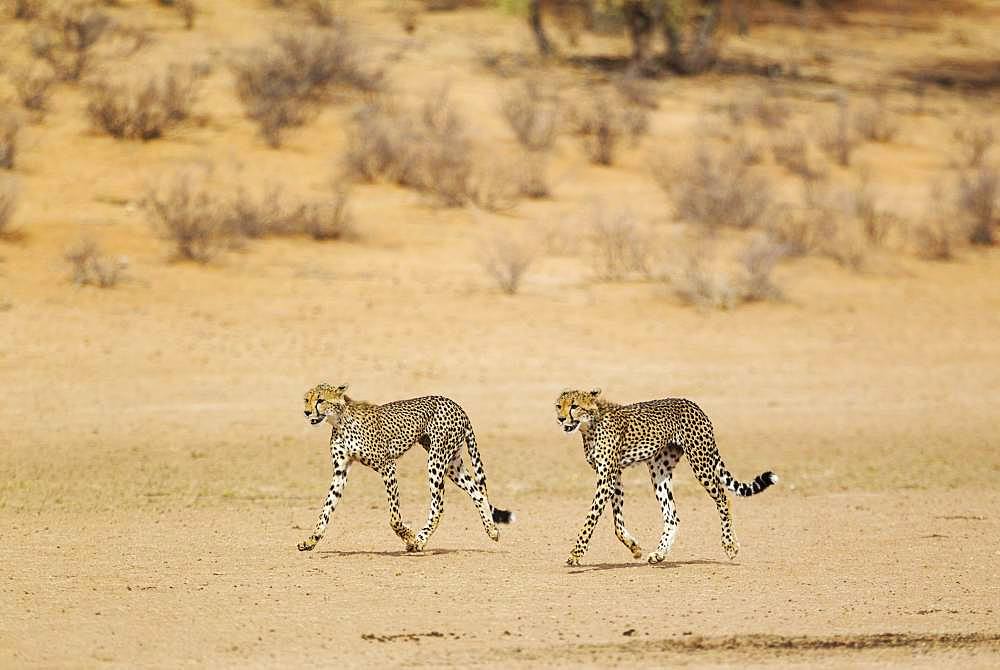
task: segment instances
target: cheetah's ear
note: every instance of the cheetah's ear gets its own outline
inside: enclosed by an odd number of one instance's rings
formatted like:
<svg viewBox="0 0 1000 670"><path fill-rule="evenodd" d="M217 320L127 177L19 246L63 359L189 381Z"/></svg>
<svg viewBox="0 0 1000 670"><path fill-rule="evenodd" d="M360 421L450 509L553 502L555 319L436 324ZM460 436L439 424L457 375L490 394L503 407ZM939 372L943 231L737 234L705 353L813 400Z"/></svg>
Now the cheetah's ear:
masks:
<svg viewBox="0 0 1000 670"><path fill-rule="evenodd" d="M342 384L337 387L337 391L343 393L347 391L349 387L349 384L344 383L346 384Z"/></svg>
<svg viewBox="0 0 1000 670"><path fill-rule="evenodd" d="M601 394L601 389L595 387L590 390L590 395L595 397Z"/></svg>

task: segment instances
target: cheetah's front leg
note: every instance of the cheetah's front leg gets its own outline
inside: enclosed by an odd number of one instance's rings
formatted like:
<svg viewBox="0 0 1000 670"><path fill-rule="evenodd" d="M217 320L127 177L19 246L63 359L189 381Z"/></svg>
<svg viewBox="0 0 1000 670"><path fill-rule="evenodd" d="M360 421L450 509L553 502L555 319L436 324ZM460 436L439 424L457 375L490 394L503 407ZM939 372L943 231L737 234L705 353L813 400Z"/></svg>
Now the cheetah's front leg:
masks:
<svg viewBox="0 0 1000 670"><path fill-rule="evenodd" d="M599 480L590 512L587 516L585 523L578 536L575 546L567 560L567 566L578 566L582 557L588 549L590 539L606 504L612 495L612 489L607 477L603 477Z"/></svg>
<svg viewBox="0 0 1000 670"><path fill-rule="evenodd" d="M311 551L323 537L327 528L330 517L341 497L346 481L349 462L346 456L342 454L332 455L333 465L333 475L330 487L319 516L317 524L312 534L297 545L298 551Z"/></svg>
<svg viewBox="0 0 1000 670"><path fill-rule="evenodd" d="M632 553L633 558L637 559L642 557L642 550L635 538L631 535L625 526L623 511L624 496L621 485L620 476L612 482L613 487L612 508L616 536L623 545Z"/></svg>

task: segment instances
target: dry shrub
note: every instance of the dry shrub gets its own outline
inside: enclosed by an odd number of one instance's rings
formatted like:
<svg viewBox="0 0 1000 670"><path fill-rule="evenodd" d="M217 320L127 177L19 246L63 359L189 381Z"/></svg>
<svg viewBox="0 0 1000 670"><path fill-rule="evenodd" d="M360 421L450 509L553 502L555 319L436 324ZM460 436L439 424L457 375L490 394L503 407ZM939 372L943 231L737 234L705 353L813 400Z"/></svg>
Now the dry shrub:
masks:
<svg viewBox="0 0 1000 670"><path fill-rule="evenodd" d="M485 239L480 248L479 259L481 266L490 278L505 294L512 295L518 291L525 274L530 267L535 257L532 245L514 238L506 232L499 231Z"/></svg>
<svg viewBox="0 0 1000 670"><path fill-rule="evenodd" d="M205 172L193 170L179 170L165 183L148 189L143 203L148 219L158 234L173 245L174 257L179 260L190 260L204 263L210 260L231 241L232 235L220 202L211 194Z"/></svg>
<svg viewBox="0 0 1000 670"><path fill-rule="evenodd" d="M539 152L524 151L514 173L519 195L532 199L542 199L551 195L551 188L548 176L548 158L546 154Z"/></svg>
<svg viewBox="0 0 1000 670"><path fill-rule="evenodd" d="M759 235L739 254L739 272L736 283L739 287L739 295L741 302L752 302L782 299L783 293L773 280L772 273L777 264L789 253L784 245L768 235Z"/></svg>
<svg viewBox="0 0 1000 670"><path fill-rule="evenodd" d="M629 105L650 110L655 110L659 108L659 104L656 90L650 82L633 71L630 71L623 76L616 78L614 84L619 97Z"/></svg>
<svg viewBox="0 0 1000 670"><path fill-rule="evenodd" d="M105 255L98 244L93 239L83 239L65 253L64 257L71 269L71 280L75 285L82 286L90 285L100 288L112 288L122 279L128 263L124 257L112 257Z"/></svg>
<svg viewBox="0 0 1000 670"><path fill-rule="evenodd" d="M856 217L857 207L850 193L824 181L805 182L803 190L803 213L806 224L811 230L814 244L813 251L821 255L832 259L841 265L855 271L861 270L866 262L867 246L863 231Z"/></svg>
<svg viewBox="0 0 1000 670"><path fill-rule="evenodd" d="M294 231L307 235L317 241L339 240L352 239L356 234L349 208L350 191L345 188L335 187L332 196L327 199L306 203L299 207L295 215L291 219Z"/></svg>
<svg viewBox="0 0 1000 670"><path fill-rule="evenodd" d="M577 132L581 137L584 149L592 163L603 165L609 165L613 164L617 147L622 137L623 131L622 125L618 122L616 110L605 95L595 95L579 112L577 119L579 123Z"/></svg>
<svg viewBox="0 0 1000 670"><path fill-rule="evenodd" d="M82 2L71 2L59 7L48 16L43 26L31 34L31 48L36 57L46 60L60 79L71 81L78 81L92 62L93 52L99 41L106 38L115 27L109 16L88 3Z"/></svg>
<svg viewBox="0 0 1000 670"><path fill-rule="evenodd" d="M745 134L738 137L733 144L732 153L734 158L746 166L758 165L764 162L766 154L766 149L764 143Z"/></svg>
<svg viewBox="0 0 1000 670"><path fill-rule="evenodd" d="M883 143L892 141L899 132L899 122L895 114L889 110L883 99L865 101L859 106L854 115L854 129L866 140Z"/></svg>
<svg viewBox="0 0 1000 670"><path fill-rule="evenodd" d="M257 239L286 232L292 227L290 221L295 211L285 203L283 188L278 185L272 185L269 189L265 190L259 198L255 198L252 193L242 186L238 187L234 196L226 209L225 215L226 219L225 228L230 234L251 239Z"/></svg>
<svg viewBox="0 0 1000 670"><path fill-rule="evenodd" d="M621 140L627 137L633 145L637 144L640 138L648 132L649 124L649 110L641 106L629 104L627 100L617 97L612 98L603 90L589 91L585 99L570 109L570 120L575 133L580 137L585 151L592 163L603 165L612 165Z"/></svg>
<svg viewBox="0 0 1000 670"><path fill-rule="evenodd" d="M777 91L759 92L732 99L726 109L731 120L735 125L741 125L751 119L755 119L764 127L774 129L784 128L791 116L791 109L785 100L781 97Z"/></svg>
<svg viewBox="0 0 1000 670"><path fill-rule="evenodd" d="M33 62L31 65L15 70L11 73L11 78L18 99L24 108L33 112L44 112L48 106L51 89L56 80L54 72L47 66Z"/></svg>
<svg viewBox="0 0 1000 670"><path fill-rule="evenodd" d="M768 180L755 172L730 149L715 153L703 144L689 163L679 166L671 165L662 158L654 159L652 167L654 175L660 185L674 200L677 213L683 218L713 229L726 226L743 229L757 226L763 222L772 206L771 186Z"/></svg>
<svg viewBox="0 0 1000 670"><path fill-rule="evenodd" d="M46 4L45 0L9 0L8 5L11 17L18 20L30 21L40 17L46 8Z"/></svg>
<svg viewBox="0 0 1000 670"><path fill-rule="evenodd" d="M16 115L10 112L0 110L0 169L14 169L17 154L18 142L21 126L21 121Z"/></svg>
<svg viewBox="0 0 1000 670"><path fill-rule="evenodd" d="M418 26L421 12L421 7L416 0L402 0L396 3L395 16L401 27L406 34L414 34Z"/></svg>
<svg viewBox="0 0 1000 670"><path fill-rule="evenodd" d="M372 91L378 89L380 76L363 67L361 49L346 26L337 24L327 29L308 29L296 34L280 34L273 36L269 42L247 51L232 64L238 97L244 106L247 116L259 124L261 133L272 147L280 147L285 129L302 125L330 95L334 88L339 87L363 91Z"/></svg>
<svg viewBox="0 0 1000 670"><path fill-rule="evenodd" d="M852 203L854 215L857 219L864 235L868 242L874 246L883 246L889 238L892 232L901 223L897 217L879 207L877 196L870 182L870 175L863 171L852 193Z"/></svg>
<svg viewBox="0 0 1000 670"><path fill-rule="evenodd" d="M15 179L11 177L0 176L0 238L7 236L10 232L9 228L19 203L19 193Z"/></svg>
<svg viewBox="0 0 1000 670"><path fill-rule="evenodd" d="M789 130L772 139L771 149L775 160L791 172L807 180L816 179L824 174L823 165L818 161L811 150L808 140L803 132L799 130Z"/></svg>
<svg viewBox="0 0 1000 670"><path fill-rule="evenodd" d="M599 206L594 209L593 217L589 223L589 235L593 249L592 263L599 279L610 281L620 281L636 273L645 275L649 274L650 248L650 235L630 211L623 209L609 209L603 206Z"/></svg>
<svg viewBox="0 0 1000 670"><path fill-rule="evenodd" d="M992 167L983 166L973 172L960 175L958 183L958 208L968 222L968 242L979 245L992 245L996 243L995 226L997 215L1000 208L1000 173Z"/></svg>
<svg viewBox="0 0 1000 670"><path fill-rule="evenodd" d="M959 146L959 165L966 168L975 168L981 166L996 140L995 132L991 124L987 122L983 123L970 122L955 129L952 135Z"/></svg>
<svg viewBox="0 0 1000 670"><path fill-rule="evenodd" d="M856 136L851 126L847 102L845 98L839 96L837 104L838 108L836 118L831 122L820 128L819 135L820 146L841 166L846 167L850 165L852 155L858 144Z"/></svg>
<svg viewBox="0 0 1000 670"><path fill-rule="evenodd" d="M111 81L107 79L99 79L91 86L87 112L95 126L112 136L121 139L137 139L145 141L161 137L168 128L188 118L197 98L202 71L198 66L182 66L174 64L169 66L163 75L150 77L140 82Z"/></svg>
<svg viewBox="0 0 1000 670"><path fill-rule="evenodd" d="M681 251L685 254L680 261L681 270L665 277L683 303L726 310L748 303L783 299L783 293L772 278L772 271L786 254L785 246L767 235L756 237L739 253L735 270L730 272L717 268L712 261L713 251L700 246L682 247Z"/></svg>
<svg viewBox="0 0 1000 670"><path fill-rule="evenodd" d="M314 22L321 26L328 27L334 25L336 18L336 14L333 0L304 0L303 5L307 13Z"/></svg>
<svg viewBox="0 0 1000 670"><path fill-rule="evenodd" d="M466 195L469 201L479 208L493 212L500 212L513 209L516 205L522 189L521 175L519 171L520 166L515 162L506 160L484 153L475 162L469 178Z"/></svg>
<svg viewBox="0 0 1000 670"><path fill-rule="evenodd" d="M532 150L550 149L558 134L560 109L558 92L554 88L546 87L540 81L528 79L522 82L510 90L502 101L501 112L520 143L525 147Z"/></svg>
<svg viewBox="0 0 1000 670"><path fill-rule="evenodd" d="M428 195L438 204L445 207L457 207L477 198L484 201L485 191L477 195L477 190L487 187L488 182L496 183L491 173L500 169L500 164L489 162L477 169L472 157L473 148L464 119L459 115L445 86L429 95L417 109L398 108L385 101L364 106L355 116L356 127L350 138L346 159L347 170L352 176L369 181L384 178L406 187L414 188Z"/></svg>

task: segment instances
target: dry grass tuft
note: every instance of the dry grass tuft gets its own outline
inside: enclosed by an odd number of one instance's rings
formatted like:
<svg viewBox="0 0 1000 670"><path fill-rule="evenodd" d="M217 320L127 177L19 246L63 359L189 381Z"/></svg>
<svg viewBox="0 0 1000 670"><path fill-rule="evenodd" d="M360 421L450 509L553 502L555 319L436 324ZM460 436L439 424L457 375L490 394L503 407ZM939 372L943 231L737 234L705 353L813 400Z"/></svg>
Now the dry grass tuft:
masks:
<svg viewBox="0 0 1000 670"><path fill-rule="evenodd" d="M1000 173L992 167L983 166L973 171L960 175L958 185L958 208L968 222L968 239L973 245L992 245L996 243L995 229L997 216L1000 209Z"/></svg>
<svg viewBox="0 0 1000 670"><path fill-rule="evenodd" d="M115 138L147 141L161 137L169 128L190 117L192 108L197 98L202 70L196 66L170 65L163 75L151 77L141 82L125 82L100 79L91 86L87 110L88 115L95 126Z"/></svg>
<svg viewBox="0 0 1000 670"><path fill-rule="evenodd" d="M558 135L560 116L560 105L558 93L554 88L547 87L537 80L528 79L522 82L510 90L502 100L501 109L504 117L520 143L526 148L532 150L550 149Z"/></svg>
<svg viewBox="0 0 1000 670"><path fill-rule="evenodd" d="M91 4L83 2L69 2L59 6L49 14L44 24L31 34L31 47L35 56L48 62L58 77L68 81L78 81L92 64L94 48L114 30L114 25L110 17Z"/></svg>
<svg viewBox="0 0 1000 670"><path fill-rule="evenodd" d="M479 260L481 267L502 292L508 295L515 295L520 287L526 273L535 259L532 245L513 238L510 234L503 231L498 231L484 240L480 247Z"/></svg>
<svg viewBox="0 0 1000 670"><path fill-rule="evenodd" d="M50 67L37 63L14 70L11 74L11 78L18 100L25 109L34 112L44 112L48 107L51 90L56 81L55 75Z"/></svg>
<svg viewBox="0 0 1000 670"><path fill-rule="evenodd" d="M628 138L633 144L637 144L640 138L649 131L648 109L640 106L630 105L620 99L613 99L603 91L595 91L590 93L587 99L572 110L572 117L575 133L580 137L585 152L592 163L600 165L613 165L621 140Z"/></svg>
<svg viewBox="0 0 1000 670"><path fill-rule="evenodd" d="M653 173L659 184L674 200L676 211L680 217L707 227L710 231L720 227L749 228L761 225L772 207L771 184L762 176L756 173L729 148L716 153L703 144L692 160L684 165L671 165L662 158L654 160L652 166Z"/></svg>
<svg viewBox="0 0 1000 670"><path fill-rule="evenodd" d="M607 281L621 281L634 274L648 275L650 271L650 235L635 217L633 213L625 209L611 209L601 206L594 208L594 212L588 226L592 250L592 262L598 278Z"/></svg>
<svg viewBox="0 0 1000 670"><path fill-rule="evenodd" d="M332 90L337 87L369 92L379 88L381 75L367 70L362 63L362 51L345 25L336 23L332 28L305 30L301 32L275 35L267 43L247 51L231 65L236 79L237 94L248 116L259 124L261 134L272 147L281 147L285 130L303 124L329 96Z"/></svg>
<svg viewBox="0 0 1000 670"><path fill-rule="evenodd" d="M4 237L10 234L10 225L16 212L19 202L19 193L15 179L11 177L0 176L0 238Z"/></svg>
<svg viewBox="0 0 1000 670"><path fill-rule="evenodd" d="M989 122L981 123L972 122L956 128L953 133L954 138L959 146L959 165L966 168L976 168L982 165L996 141L996 135L993 127Z"/></svg>
<svg viewBox="0 0 1000 670"><path fill-rule="evenodd" d="M879 99L865 101L856 110L854 116L854 127L861 137L869 141L884 143L890 142L897 136L899 129L899 121L895 114L889 110L883 99Z"/></svg>
<svg viewBox="0 0 1000 670"><path fill-rule="evenodd" d="M37 19L42 15L46 7L46 0L8 0L7 5L11 17L17 20L30 21Z"/></svg>
<svg viewBox="0 0 1000 670"><path fill-rule="evenodd" d="M854 130L851 125L847 99L840 95L837 102L838 108L836 118L831 122L820 128L819 144L839 165L846 167L850 166L853 153L858 143Z"/></svg>
<svg viewBox="0 0 1000 670"><path fill-rule="evenodd" d="M767 235L756 237L738 254L735 271L725 272L712 264L713 251L703 245L681 247L680 271L664 277L678 297L687 304L726 310L748 303L783 299L783 293L774 281L772 275L774 269L787 252L784 245Z"/></svg>
<svg viewBox="0 0 1000 670"><path fill-rule="evenodd" d="M807 180L818 179L825 174L824 165L817 160L811 148L805 133L799 130L788 130L772 139L771 149L775 160L791 172Z"/></svg>
<svg viewBox="0 0 1000 670"><path fill-rule="evenodd" d="M18 147L18 142L21 126L21 121L13 112L0 111L0 169L14 169Z"/></svg>
<svg viewBox="0 0 1000 670"><path fill-rule="evenodd" d="M173 246L173 257L178 260L189 260L204 263L210 260L232 240L232 231L229 227L221 203L212 195L207 182L207 177L202 171L188 170L179 170L166 183L148 190L143 202L148 219L158 234Z"/></svg>
<svg viewBox="0 0 1000 670"><path fill-rule="evenodd" d="M65 253L64 257L71 269L71 281L78 286L94 286L100 288L110 288L116 286L123 277L127 266L127 260L122 257L113 258L104 254L100 247L93 239L83 239Z"/></svg>

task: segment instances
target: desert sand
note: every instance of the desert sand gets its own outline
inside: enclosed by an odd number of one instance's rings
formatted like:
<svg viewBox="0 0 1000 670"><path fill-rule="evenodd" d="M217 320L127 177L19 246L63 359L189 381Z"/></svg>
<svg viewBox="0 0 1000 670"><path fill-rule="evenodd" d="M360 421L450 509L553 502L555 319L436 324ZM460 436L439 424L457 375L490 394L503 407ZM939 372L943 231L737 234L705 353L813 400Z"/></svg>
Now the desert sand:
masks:
<svg viewBox="0 0 1000 670"><path fill-rule="evenodd" d="M996 424L1000 382L1000 256L994 248L961 246L951 262L925 261L903 248L875 249L861 272L816 256L788 259L774 272L785 298L723 310L685 305L661 282L640 277L614 282L596 279L579 221L599 202L625 202L649 224L658 249L678 238L670 204L645 169L645 153L658 145L683 154L709 105L767 83L748 73L659 79L650 135L610 167L590 166L571 137L560 138L553 157L553 196L500 213L434 207L415 191L384 183L356 185L351 200L358 238L322 243L299 237L253 240L204 264L174 261L138 205L145 184L176 165L201 159L240 169L251 186L278 179L295 193L322 192L345 145L351 103L334 104L271 150L233 96L230 74L222 61L206 80L194 121L148 143L108 138L88 126L82 89L60 84L45 119L25 125L17 167L21 199L14 234L0 244L0 665L8 668L391 666L996 667L1000 662L1000 436ZM730 562L721 549L716 510L682 461L674 478L681 532L665 564L636 562L616 540L606 511L580 568L564 564L590 503L595 480L576 436L561 433L551 404L562 387L593 387L620 403L667 396L694 399L711 416L726 465L743 481L772 468L782 481L761 495L732 501L741 554ZM311 554L295 551L312 526L329 482L328 426L311 427L302 418L301 393L319 381L350 383L352 396L377 403L428 394L447 394L465 407L476 428L493 503L517 513L497 544L487 538L469 499L449 483L443 521L423 554L408 554L389 528L384 492L377 474L355 465L326 537ZM830 55L820 66L850 91L888 80L892 105L909 111L913 98L894 71L936 59L936 49L997 59L997 4L982 2L949 16L880 15L815 31L787 24L762 25L726 49L805 60L804 44ZM476 61L477 45L530 53L530 35L521 18L487 8L428 13L409 37L382 3L359 3L347 13L382 55L404 48L385 75L400 95L416 96L446 79L484 146L516 146L496 108L505 80ZM925 113L904 112L899 139L858 149L887 203L905 219L926 207L924 184L949 172L945 150L953 120L996 111L996 88L966 91L930 86L923 94ZM260 4L220 0L203 9L192 32L154 3L126 2L112 14L149 25L157 38L142 58L171 53L207 58L266 35L283 13ZM540 250L516 295L501 294L479 264L485 229L520 235ZM82 235L129 259L126 278L109 290L71 284L62 255ZM659 513L644 466L625 472L626 520L647 552L659 537ZM424 452L415 448L400 463L404 520L420 525L427 506ZM791 83L796 120L809 123L830 84ZM587 37L579 50L628 50L622 37ZM2 41L23 51L24 23L7 21ZM588 80L588 68L560 62L552 76Z"/></svg>

